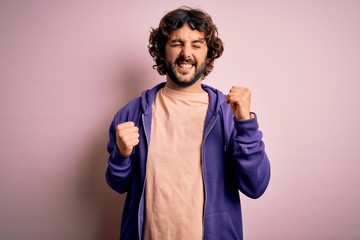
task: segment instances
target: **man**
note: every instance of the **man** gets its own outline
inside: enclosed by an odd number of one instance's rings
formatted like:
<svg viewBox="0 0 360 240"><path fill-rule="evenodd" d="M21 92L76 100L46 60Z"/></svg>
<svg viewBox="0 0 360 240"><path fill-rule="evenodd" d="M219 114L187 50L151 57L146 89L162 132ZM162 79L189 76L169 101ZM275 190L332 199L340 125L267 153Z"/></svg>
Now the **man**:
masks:
<svg viewBox="0 0 360 240"><path fill-rule="evenodd" d="M162 75L166 75L166 81L142 93L141 97L132 100L116 113L110 128L110 139L108 145L109 158L106 178L109 185L119 193L127 193L122 219L120 239L212 239L216 240L231 239L242 239L242 224L239 191L251 198L258 198L264 193L270 178L270 166L262 140L262 134L258 129L257 116L250 111L251 94L249 89L236 86L231 88L226 96L216 89L202 84L202 80L212 71L215 58L222 56L223 44L210 16L201 10L184 7L170 12L163 17L158 28L152 30L149 41L149 51L155 62L154 68Z"/></svg>

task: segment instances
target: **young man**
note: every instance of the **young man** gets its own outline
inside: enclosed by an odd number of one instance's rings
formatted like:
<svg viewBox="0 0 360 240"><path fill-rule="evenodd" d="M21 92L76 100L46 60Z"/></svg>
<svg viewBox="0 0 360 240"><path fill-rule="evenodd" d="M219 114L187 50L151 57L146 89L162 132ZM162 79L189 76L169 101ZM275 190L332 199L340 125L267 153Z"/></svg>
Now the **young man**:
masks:
<svg viewBox="0 0 360 240"><path fill-rule="evenodd" d="M270 178L270 165L265 151L261 133L258 129L257 116L250 111L251 94L249 89L236 86L231 88L227 95L200 82L213 70L214 60L222 55L223 45L210 16L201 10L184 7L170 12L163 17L158 28L152 30L149 42L149 51L155 62L154 68L162 75L166 75L166 81L142 93L141 97L132 100L117 112L110 128L110 139L108 145L109 158L106 178L109 185L117 192L127 194L121 225L120 239L185 239L212 239L216 240L233 239L242 239L242 224L239 191L251 198L258 198L264 193Z"/></svg>

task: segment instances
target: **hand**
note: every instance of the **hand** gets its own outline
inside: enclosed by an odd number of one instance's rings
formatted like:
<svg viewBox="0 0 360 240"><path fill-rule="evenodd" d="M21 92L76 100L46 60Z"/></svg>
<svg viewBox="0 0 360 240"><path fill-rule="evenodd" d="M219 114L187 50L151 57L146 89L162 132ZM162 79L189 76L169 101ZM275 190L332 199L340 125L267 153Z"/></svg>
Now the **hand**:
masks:
<svg viewBox="0 0 360 240"><path fill-rule="evenodd" d="M253 117L252 116L250 112L251 96L251 90L247 88L238 86L233 86L230 90L228 95L226 97L226 101L230 106L231 110L234 115L236 119L241 120L249 119Z"/></svg>
<svg viewBox="0 0 360 240"><path fill-rule="evenodd" d="M130 122L125 122L120 124L116 126L116 142L118 149L122 155L127 156L131 154L133 147L137 145L139 142L139 130L137 126L135 126L134 122L128 121Z"/></svg>

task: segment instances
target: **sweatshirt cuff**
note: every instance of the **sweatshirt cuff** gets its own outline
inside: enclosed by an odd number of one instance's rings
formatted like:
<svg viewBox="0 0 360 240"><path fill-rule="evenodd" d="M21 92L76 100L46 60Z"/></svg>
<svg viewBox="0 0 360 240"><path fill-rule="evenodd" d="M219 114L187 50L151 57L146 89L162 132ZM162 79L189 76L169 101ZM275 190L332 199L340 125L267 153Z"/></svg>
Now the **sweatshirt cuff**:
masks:
<svg viewBox="0 0 360 240"><path fill-rule="evenodd" d="M123 161L129 158L131 156L125 156L120 152L116 146L115 146L110 158L110 161L115 163L119 161Z"/></svg>
<svg viewBox="0 0 360 240"><path fill-rule="evenodd" d="M244 120L237 120L234 116L234 125L237 132L237 137L244 138L251 138L258 137L260 132L259 131L259 127L256 114L255 113L251 113L255 116L253 118Z"/></svg>

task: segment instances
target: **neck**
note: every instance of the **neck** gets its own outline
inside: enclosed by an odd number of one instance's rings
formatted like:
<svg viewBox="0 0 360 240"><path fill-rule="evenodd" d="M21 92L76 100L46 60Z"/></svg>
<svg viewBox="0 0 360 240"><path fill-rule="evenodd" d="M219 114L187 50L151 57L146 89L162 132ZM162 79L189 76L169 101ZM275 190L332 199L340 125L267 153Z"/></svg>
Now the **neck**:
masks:
<svg viewBox="0 0 360 240"><path fill-rule="evenodd" d="M206 92L202 89L201 84L201 80L198 80L197 82L190 86L185 87L181 86L180 86L176 84L171 80L167 77L166 82L166 86L171 89L174 90L181 92L196 93L201 93Z"/></svg>

